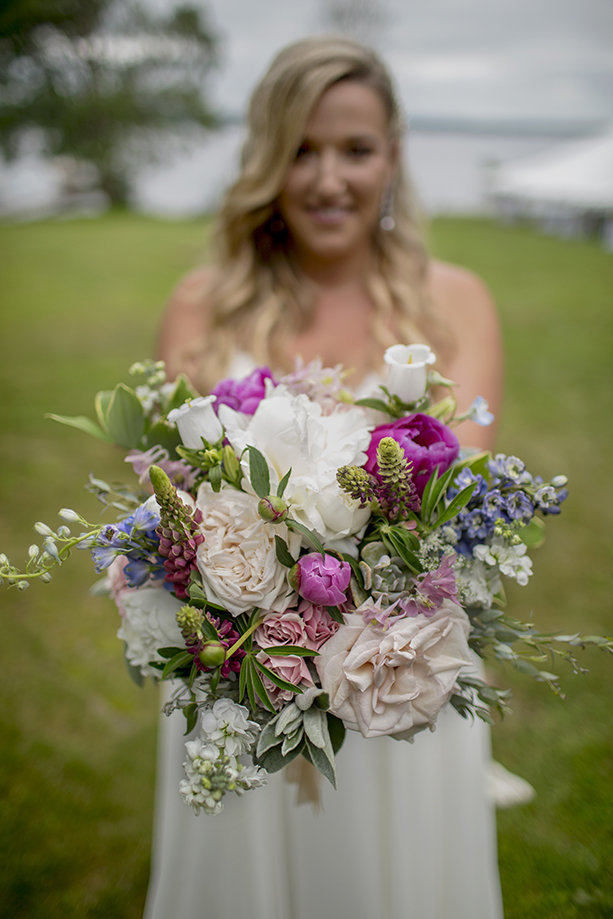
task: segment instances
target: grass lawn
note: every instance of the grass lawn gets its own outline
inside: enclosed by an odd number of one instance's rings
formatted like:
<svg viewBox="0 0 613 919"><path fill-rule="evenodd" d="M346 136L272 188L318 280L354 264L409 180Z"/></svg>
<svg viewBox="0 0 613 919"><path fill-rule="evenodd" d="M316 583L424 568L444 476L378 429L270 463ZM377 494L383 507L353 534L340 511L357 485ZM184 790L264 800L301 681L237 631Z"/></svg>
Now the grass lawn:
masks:
<svg viewBox="0 0 613 919"><path fill-rule="evenodd" d="M87 594L94 576L86 556L57 574L51 584L1 593L3 646L0 773L2 784L0 916L34 919L140 918L148 876L154 782L157 693L151 685L139 691L126 676L116 632L116 613L109 601ZM94 519L98 505L81 487L90 471L107 478L123 478L122 458L110 448L44 418L44 413L91 414L94 393L124 377L129 363L152 353L157 320L173 284L204 252L207 225L201 221L161 222L131 215L0 227L3 290L0 326L1 431L0 548L17 562L35 537L34 520L53 522L60 506L75 506ZM587 632L613 632L610 592L612 483L607 474L613 445L610 419L613 330L613 259L594 244L546 239L527 229L502 227L485 220L440 219L432 226L432 244L437 256L471 267L485 279L499 304L505 336L507 390L499 438L499 449L522 456L533 473L569 475L572 492L560 519L552 521L545 546L534 555L536 575L531 585L511 592L511 603L520 618L533 614L542 627ZM564 674L565 701L509 671L499 676L514 687L513 715L492 731L496 757L537 787L534 803L499 814L499 851L507 919L593 919L613 915L612 853L611 738L611 658L592 651L584 656L589 675Z"/></svg>

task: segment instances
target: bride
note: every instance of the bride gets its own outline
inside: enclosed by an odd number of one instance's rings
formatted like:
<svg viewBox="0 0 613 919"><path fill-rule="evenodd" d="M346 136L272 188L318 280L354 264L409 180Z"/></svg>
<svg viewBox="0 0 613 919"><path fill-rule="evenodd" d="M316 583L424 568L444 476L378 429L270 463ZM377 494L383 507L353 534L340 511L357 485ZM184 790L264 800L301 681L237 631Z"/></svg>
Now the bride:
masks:
<svg viewBox="0 0 613 919"><path fill-rule="evenodd" d="M241 376L263 362L280 371L293 369L295 357L352 368L350 383L364 393L376 386L385 347L395 342L426 341L437 351L441 371L456 381L460 409L482 394L496 412L501 390L501 346L495 309L483 284L468 271L427 258L401 162L402 120L387 72L371 50L346 39L314 38L293 44L278 55L253 94L240 176L227 194L214 235L214 267L194 272L179 285L162 322L158 351L171 377L183 370L203 393L224 376ZM229 801L221 815L196 817L178 795L184 755L184 721L178 712L162 723L152 878L146 908L146 919L234 919L245 916L261 919L494 919L502 917L493 808L486 798L485 766L489 759L489 734L483 723L465 721L454 711L442 711L435 733L423 732L411 744L386 738L367 740L349 733L337 759L338 789L318 788L319 806L296 802L313 775L272 775L268 787ZM468 445L490 448L492 430L472 427L458 434Z"/></svg>

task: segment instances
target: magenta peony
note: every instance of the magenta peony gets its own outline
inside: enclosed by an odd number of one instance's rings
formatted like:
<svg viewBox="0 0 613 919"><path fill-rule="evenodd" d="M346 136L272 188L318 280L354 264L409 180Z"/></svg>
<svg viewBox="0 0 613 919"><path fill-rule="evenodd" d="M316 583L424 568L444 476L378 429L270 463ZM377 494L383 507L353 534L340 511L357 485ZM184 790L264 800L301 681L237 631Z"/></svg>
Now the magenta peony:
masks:
<svg viewBox="0 0 613 919"><path fill-rule="evenodd" d="M255 369L252 373L240 380L230 379L222 380L211 392L216 398L215 408L218 409L220 405L226 405L235 410L246 414L253 415L264 396L266 391L266 380L270 379L274 386L276 382L271 371L268 367L263 366Z"/></svg>
<svg viewBox="0 0 613 919"><path fill-rule="evenodd" d="M310 553L301 557L291 571L289 581L302 598L320 606L332 606L346 602L346 593L351 577L351 568L348 563L326 553L323 557L320 553Z"/></svg>
<svg viewBox="0 0 613 919"><path fill-rule="evenodd" d="M373 430L367 453L367 461L363 467L370 473L377 476L376 454L379 443L384 437L392 437L401 447L407 459L413 466L412 476L419 496L423 494L424 488L434 469L438 466L440 474L447 470L459 455L459 442L454 433L444 424L432 416L420 412L394 421L380 425Z"/></svg>

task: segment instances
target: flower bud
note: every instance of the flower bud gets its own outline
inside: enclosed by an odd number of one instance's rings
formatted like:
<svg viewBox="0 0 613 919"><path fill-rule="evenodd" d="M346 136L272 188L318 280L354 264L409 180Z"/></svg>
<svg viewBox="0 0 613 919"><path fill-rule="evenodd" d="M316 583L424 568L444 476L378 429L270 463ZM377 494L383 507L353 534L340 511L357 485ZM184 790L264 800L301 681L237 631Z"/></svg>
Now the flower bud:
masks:
<svg viewBox="0 0 613 919"><path fill-rule="evenodd" d="M70 522L78 522L80 519L79 515L73 510L68 508L62 508L57 514L63 519Z"/></svg>
<svg viewBox="0 0 613 919"><path fill-rule="evenodd" d="M205 643L199 653L199 659L202 664L207 667L216 667L220 666L224 663L226 655L226 648L220 641L210 641Z"/></svg>
<svg viewBox="0 0 613 919"><path fill-rule="evenodd" d="M269 496L260 499L258 503L258 511L261 518L275 524L281 523L287 517L288 511L288 507L286 503L282 498L275 496Z"/></svg>
<svg viewBox="0 0 613 919"><path fill-rule="evenodd" d="M43 536L50 536L54 534L50 527L43 522L39 521L35 523L34 528L36 532Z"/></svg>
<svg viewBox="0 0 613 919"><path fill-rule="evenodd" d="M563 475L557 475L552 479L550 484L555 488L560 488L565 486L568 482L567 476Z"/></svg>
<svg viewBox="0 0 613 919"><path fill-rule="evenodd" d="M28 549L28 556L30 559L34 559L39 553L39 548L36 544L32 544Z"/></svg>

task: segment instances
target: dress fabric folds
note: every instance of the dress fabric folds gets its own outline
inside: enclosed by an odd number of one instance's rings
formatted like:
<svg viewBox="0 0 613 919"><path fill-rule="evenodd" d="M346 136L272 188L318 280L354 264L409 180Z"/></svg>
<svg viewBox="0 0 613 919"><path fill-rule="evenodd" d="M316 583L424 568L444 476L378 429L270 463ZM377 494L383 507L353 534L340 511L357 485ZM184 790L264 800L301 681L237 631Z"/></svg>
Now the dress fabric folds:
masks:
<svg viewBox="0 0 613 919"><path fill-rule="evenodd" d="M177 789L182 775L184 717L177 711L161 723L158 788L151 884L145 914L146 919L296 919L501 919L502 907L498 877L494 809L485 796L485 765L489 757L489 733L486 725L464 721L453 709L441 712L436 731L419 733L412 744L387 738L365 739L350 731L337 758L338 792L321 780L322 806L319 814L311 804L296 804L297 789L280 774L272 775L267 786L239 796L228 795L221 815L196 817L180 797Z"/></svg>
<svg viewBox="0 0 613 919"><path fill-rule="evenodd" d="M270 776L268 785L239 796L227 794L222 814L195 816L177 791L183 774L185 719L179 711L160 720L158 775L151 878L144 919L446 919L501 919L503 914L498 871L494 806L486 795L486 766L490 760L489 728L480 721L464 720L450 708L441 711L436 730L419 733L412 743L384 738L365 739L350 730L337 757L338 791L320 778L321 806L318 812L311 803L297 804L297 787L278 773ZM247 355L239 354L229 372L235 379L250 372L254 365ZM377 381L373 374L362 388L371 392ZM162 694L170 696L169 684L162 684Z"/></svg>

